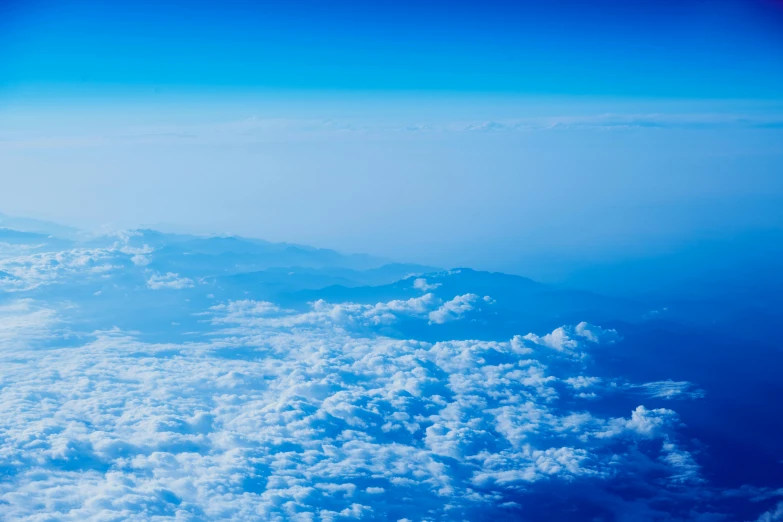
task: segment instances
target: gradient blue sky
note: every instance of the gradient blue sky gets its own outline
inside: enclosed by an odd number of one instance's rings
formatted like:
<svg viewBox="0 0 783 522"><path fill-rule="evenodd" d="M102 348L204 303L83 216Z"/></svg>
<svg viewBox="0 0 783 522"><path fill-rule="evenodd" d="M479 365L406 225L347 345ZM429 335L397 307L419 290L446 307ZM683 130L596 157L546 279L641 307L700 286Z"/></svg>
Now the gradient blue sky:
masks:
<svg viewBox="0 0 783 522"><path fill-rule="evenodd" d="M87 2L0 2L0 169L5 190L0 195L0 212L57 220L91 229L156 224L202 232L227 232L306 243L442 265L466 264L557 279L580 264L648 255L702 239L728 237L783 227L783 4L773 1L419 2Z"/></svg>
<svg viewBox="0 0 783 522"><path fill-rule="evenodd" d="M121 87L200 88L215 86L239 88L427 90L481 92L496 91L530 94L597 95L714 98L778 97L783 88L783 5L773 0L651 1L624 2L619 0L532 2L486 2L332 1L256 2L231 0L220 2L118 2L33 0L24 2L6 1L2 12L2 83L5 90L34 85L45 91L60 85L88 85Z"/></svg>

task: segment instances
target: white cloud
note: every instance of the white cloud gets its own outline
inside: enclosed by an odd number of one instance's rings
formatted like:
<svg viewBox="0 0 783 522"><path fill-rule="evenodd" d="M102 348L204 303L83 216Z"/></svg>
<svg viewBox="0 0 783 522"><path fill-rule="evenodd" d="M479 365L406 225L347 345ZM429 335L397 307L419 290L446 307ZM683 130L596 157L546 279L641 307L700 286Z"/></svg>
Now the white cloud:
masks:
<svg viewBox="0 0 783 522"><path fill-rule="evenodd" d="M688 484L701 483L705 482L700 473L701 468L696 462L691 453L679 447L672 442L666 441L663 445L663 452L660 459L666 463L673 473L669 478L670 482L677 484Z"/></svg>
<svg viewBox="0 0 783 522"><path fill-rule="evenodd" d="M41 341L52 337L54 327L60 323L54 310L38 305L34 301L27 299L20 299L5 305L0 305L0 347L6 350L13 348L27 348Z"/></svg>
<svg viewBox="0 0 783 522"><path fill-rule="evenodd" d="M129 236L120 234L119 240L110 246L97 248L85 248L81 247L65 250L30 253L36 245L17 245L17 255L9 257L0 256L0 289L9 292L23 292L43 287L48 285L94 279L104 279L125 268L130 264L143 267L151 261L149 256L154 250L146 244L142 247L130 247L127 243ZM32 246L28 249L22 249L21 246Z"/></svg>
<svg viewBox="0 0 783 522"><path fill-rule="evenodd" d="M583 389L591 387L601 382L601 379L597 377L588 377L580 375L581 376L567 378L564 382L565 382L575 389Z"/></svg>
<svg viewBox="0 0 783 522"><path fill-rule="evenodd" d="M474 309L474 303L480 299L478 295L470 293L455 297L451 300L446 302L437 309L428 314L429 322L435 324L441 324L457 320L462 319L466 313Z"/></svg>
<svg viewBox="0 0 783 522"><path fill-rule="evenodd" d="M502 486L510 485L516 483L531 483L553 477L569 480L581 476L608 476L608 471L596 469L590 461L592 457L587 451L568 447L550 448L543 450L533 449L529 446L525 446L520 452L502 452L494 454L483 454L479 456L482 462L481 470L476 473L472 480L474 484L481 485L492 483Z"/></svg>
<svg viewBox="0 0 783 522"><path fill-rule="evenodd" d="M144 266L148 265L151 261L149 257L141 254L136 254L131 257L131 260L135 265L140 266Z"/></svg>
<svg viewBox="0 0 783 522"><path fill-rule="evenodd" d="M193 279L182 277L177 273L169 272L165 274L152 274L147 280L147 285L151 290L170 289L179 289L190 288L194 286Z"/></svg>
<svg viewBox="0 0 783 522"><path fill-rule="evenodd" d="M369 305L314 303L310 311L295 312L264 301L233 301L212 307L205 316L214 328L210 335L184 343L149 343L116 329L96 332L64 346L34 347L34 340L47 340L58 320L53 311L22 300L4 314L15 319L0 323L0 336L18 341L14 350L0 350L0 469L8 471L0 485L0 518L33 521L45 514L56 519L307 520L384 519L413 505L435 519L470 519L470 509L506 509L519 486L580 479L607 480L622 473L638 439L665 441L653 457L681 482L696 464L676 441L676 415L672 410L636 408L627 419L561 408L559 400L598 383L579 374L580 364L556 350L537 351L539 337L516 337L504 342L464 340L431 343L387 338L362 329L362 334L341 327L352 322L381 325L387 315L427 318L450 303L443 313L455 318L467 311L458 305L481 301L470 293L443 304L428 293L418 298ZM553 368L543 360L560 356Z"/></svg>
<svg viewBox="0 0 783 522"><path fill-rule="evenodd" d="M445 303L431 292L421 296L404 300L395 300L373 304L347 303L331 303L321 299L311 303L311 310L303 313L281 310L271 303L248 301L239 301L226 305L217 305L211 309L215 312L226 312L225 316L219 316L214 319L215 324L236 324L245 327L249 326L273 328L288 328L307 325L316 326L331 326L372 328L391 325L403 318L412 318L426 320L431 324L441 324L462 319L465 313L475 309L473 303L479 300L477 295L469 294L455 297Z"/></svg>
<svg viewBox="0 0 783 522"><path fill-rule="evenodd" d="M647 395L654 398L671 399L680 398L699 399L705 397L705 391L696 388L692 383L685 381L678 381L666 380L646 383L639 385L631 385L630 389L638 390Z"/></svg>
<svg viewBox="0 0 783 522"><path fill-rule="evenodd" d="M441 286L441 283L435 283L429 284L425 278L419 278L415 279L413 283L413 287L424 292L429 292Z"/></svg>
<svg viewBox="0 0 783 522"><path fill-rule="evenodd" d="M658 435L669 427L676 419L676 412L664 408L649 410L642 406L638 406L632 413L631 419L624 424L626 428L639 434L646 437L653 437Z"/></svg>
<svg viewBox="0 0 783 522"><path fill-rule="evenodd" d="M351 303L343 303L333 304L320 299L312 304L313 311L307 314L303 314L290 319L305 323L330 323L346 325L350 324L375 326L393 324L400 316L421 317L427 314L429 310L437 306L441 301L430 292L422 296L405 300L393 300L372 305Z"/></svg>
<svg viewBox="0 0 783 522"><path fill-rule="evenodd" d="M569 353L582 356L585 343L612 343L619 339L617 332L612 329L606 329L583 322L582 322L573 327L564 326L556 329L550 333L543 336L539 336L535 334L528 334L523 338L538 345L550 348L560 352Z"/></svg>
<svg viewBox="0 0 783 522"><path fill-rule="evenodd" d="M0 271L9 274L12 278L0 279L0 289L8 291L23 291L77 277L88 277L101 274L117 268L110 263L117 256L117 251L112 249L90 249L78 248L59 252L47 252L9 258L0 260Z"/></svg>

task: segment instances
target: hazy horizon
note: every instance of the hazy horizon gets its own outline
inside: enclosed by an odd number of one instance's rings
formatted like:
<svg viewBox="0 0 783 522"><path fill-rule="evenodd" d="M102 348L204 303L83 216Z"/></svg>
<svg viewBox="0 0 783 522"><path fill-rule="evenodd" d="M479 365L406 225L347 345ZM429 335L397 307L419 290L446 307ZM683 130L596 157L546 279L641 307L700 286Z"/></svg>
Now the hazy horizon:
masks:
<svg viewBox="0 0 783 522"><path fill-rule="evenodd" d="M351 101L343 96L308 96L302 108L291 95L274 103L257 96L211 98L209 104L187 99L179 103L117 101L103 108L78 101L37 110L20 102L3 104L0 169L25 174L5 178L0 207L8 214L41 218L91 230L152 225L179 231L235 234L444 265L467 265L557 279L586 262L608 263L665 253L706 238L733 239L756 231L783 228L780 206L783 200L782 112L763 112L777 103L692 102L674 112L678 104L663 102L582 101L455 97L430 103L422 96ZM38 185L52 188L45 195L35 191ZM563 268L549 269L556 260Z"/></svg>

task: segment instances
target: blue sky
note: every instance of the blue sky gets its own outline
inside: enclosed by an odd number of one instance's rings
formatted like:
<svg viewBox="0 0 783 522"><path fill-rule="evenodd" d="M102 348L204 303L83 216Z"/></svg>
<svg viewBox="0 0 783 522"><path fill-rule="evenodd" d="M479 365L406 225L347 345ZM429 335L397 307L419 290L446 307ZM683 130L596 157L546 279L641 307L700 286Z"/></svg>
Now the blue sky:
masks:
<svg viewBox="0 0 783 522"><path fill-rule="evenodd" d="M0 207L6 213L56 220L90 229L157 224L180 230L233 233L326 246L446 266L469 265L550 278L562 277L581 264L658 254L704 238L725 237L781 226L783 107L783 9L779 2L603 2L456 2L203 3L5 2L0 20L0 168L6 173Z"/></svg>
<svg viewBox="0 0 783 522"><path fill-rule="evenodd" d="M700 98L778 96L783 89L781 62L783 9L776 1L657 2L643 1L473 2L242 2L123 2L113 3L82 1L46 2L4 2L2 85L8 88L33 85L45 91L61 86L152 87L197 89L208 87L299 89L422 90L540 94L681 97Z"/></svg>

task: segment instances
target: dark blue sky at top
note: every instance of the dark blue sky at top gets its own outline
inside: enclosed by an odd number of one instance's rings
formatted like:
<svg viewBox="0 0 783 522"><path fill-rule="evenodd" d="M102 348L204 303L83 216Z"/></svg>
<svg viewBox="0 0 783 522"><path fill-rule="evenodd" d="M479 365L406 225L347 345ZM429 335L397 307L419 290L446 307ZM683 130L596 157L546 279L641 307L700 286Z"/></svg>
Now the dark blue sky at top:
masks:
<svg viewBox="0 0 783 522"><path fill-rule="evenodd" d="M0 86L4 91L30 88L46 91L65 87L136 88L346 90L414 90L573 95L722 98L777 98L783 90L783 3L769 0L668 1L531 1L437 2L390 1L192 2L7 1L0 12Z"/></svg>

